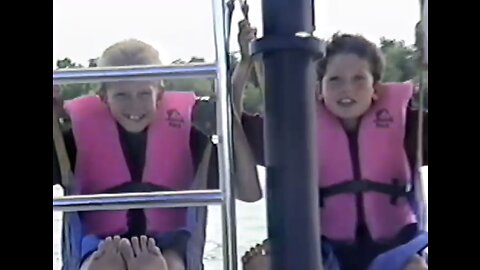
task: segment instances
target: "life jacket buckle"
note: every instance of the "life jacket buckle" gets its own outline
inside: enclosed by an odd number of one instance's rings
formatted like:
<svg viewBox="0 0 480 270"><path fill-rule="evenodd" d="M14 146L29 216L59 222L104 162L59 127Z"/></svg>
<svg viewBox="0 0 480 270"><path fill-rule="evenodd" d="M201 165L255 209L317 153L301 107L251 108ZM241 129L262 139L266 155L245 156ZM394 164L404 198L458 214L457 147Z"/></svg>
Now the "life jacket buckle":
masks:
<svg viewBox="0 0 480 270"><path fill-rule="evenodd" d="M412 184L410 183L402 184L399 179L393 179L392 184L394 188L393 189L393 190L390 202L394 205L396 205L398 201L399 197L403 196L407 196L408 193L412 191Z"/></svg>
<svg viewBox="0 0 480 270"><path fill-rule="evenodd" d="M355 192L356 194L363 193L369 190L369 184L368 180L361 179L359 180L354 180L353 183L355 187L356 192Z"/></svg>

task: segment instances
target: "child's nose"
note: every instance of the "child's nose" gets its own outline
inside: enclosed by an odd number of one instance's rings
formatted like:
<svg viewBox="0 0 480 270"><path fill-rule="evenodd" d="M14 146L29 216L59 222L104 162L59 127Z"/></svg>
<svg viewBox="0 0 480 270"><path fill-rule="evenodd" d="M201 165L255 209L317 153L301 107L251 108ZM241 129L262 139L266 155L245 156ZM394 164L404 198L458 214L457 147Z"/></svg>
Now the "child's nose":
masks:
<svg viewBox="0 0 480 270"><path fill-rule="evenodd" d="M130 109L142 109L145 105L140 98L135 97L130 100L129 105Z"/></svg>
<svg viewBox="0 0 480 270"><path fill-rule="evenodd" d="M342 90L342 91L346 93L350 93L354 91L355 87L353 83L351 82L347 82L343 85Z"/></svg>

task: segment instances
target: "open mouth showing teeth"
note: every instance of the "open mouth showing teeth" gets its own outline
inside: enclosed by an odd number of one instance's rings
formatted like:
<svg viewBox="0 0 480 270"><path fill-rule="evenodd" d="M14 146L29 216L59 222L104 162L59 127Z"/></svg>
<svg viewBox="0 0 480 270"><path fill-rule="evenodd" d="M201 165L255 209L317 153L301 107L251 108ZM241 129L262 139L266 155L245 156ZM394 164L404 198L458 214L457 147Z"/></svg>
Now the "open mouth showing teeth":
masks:
<svg viewBox="0 0 480 270"><path fill-rule="evenodd" d="M145 116L144 113L143 115L125 115L126 118L133 121L138 121L142 120Z"/></svg>
<svg viewBox="0 0 480 270"><path fill-rule="evenodd" d="M355 100L348 98L344 98L337 101L337 103L338 105L343 106L345 107L354 105L356 102Z"/></svg>

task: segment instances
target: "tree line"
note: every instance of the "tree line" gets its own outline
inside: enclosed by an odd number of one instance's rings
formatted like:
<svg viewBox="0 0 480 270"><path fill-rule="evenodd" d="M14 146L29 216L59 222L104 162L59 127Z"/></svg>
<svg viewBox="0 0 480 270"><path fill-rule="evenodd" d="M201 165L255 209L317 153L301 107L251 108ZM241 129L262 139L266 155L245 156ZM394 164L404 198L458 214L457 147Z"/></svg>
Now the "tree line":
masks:
<svg viewBox="0 0 480 270"><path fill-rule="evenodd" d="M428 70L422 67L420 58L421 42L417 40L416 44L408 46L404 42L393 39L381 38L380 43L380 47L386 58L386 68L384 78L384 82L399 82L412 80L418 84L422 78L423 90L428 94ZM185 91L193 91L200 96L213 96L214 92L214 81L210 79L177 79L173 80L164 80L166 90ZM260 89L257 82L252 80L248 83L245 91L244 104L245 111L252 113L257 113L263 111L263 93ZM70 99L84 95L95 93L98 88L98 84L70 84L61 86L62 93L65 99ZM83 68L84 66L75 62L69 58L64 58L56 62L57 68ZM206 61L202 58L196 57L192 57L187 61L179 58L171 63L173 64L201 63ZM234 69L239 59L233 55L231 57L231 70ZM88 67L96 67L97 58L93 58L88 60ZM428 98L425 98L424 106L428 106Z"/></svg>

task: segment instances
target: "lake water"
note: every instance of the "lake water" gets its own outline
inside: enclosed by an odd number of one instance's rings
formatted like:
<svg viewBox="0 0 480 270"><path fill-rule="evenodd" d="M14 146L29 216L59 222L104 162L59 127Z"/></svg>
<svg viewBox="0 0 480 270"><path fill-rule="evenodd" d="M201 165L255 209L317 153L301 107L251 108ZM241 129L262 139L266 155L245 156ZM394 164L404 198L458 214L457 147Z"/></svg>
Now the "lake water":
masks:
<svg viewBox="0 0 480 270"><path fill-rule="evenodd" d="M238 254L239 258L252 246L259 242L263 241L267 237L266 220L266 207L265 200L263 199L254 203L245 203L238 200L236 205L237 217L237 232ZM204 256L205 269L210 270L221 270L223 266L222 261L222 256L221 211L220 206L211 206L209 209L207 231L207 237ZM53 258L54 270L61 270L61 250L60 239L62 222L61 221L61 213L54 211L53 218ZM261 183L263 189L265 192L265 169L259 168ZM428 167L423 169L423 173L427 189L428 191ZM53 192L53 196L61 196L62 190L58 187L54 187ZM427 204L428 202L428 192L427 194ZM241 268L239 261L239 270Z"/></svg>

